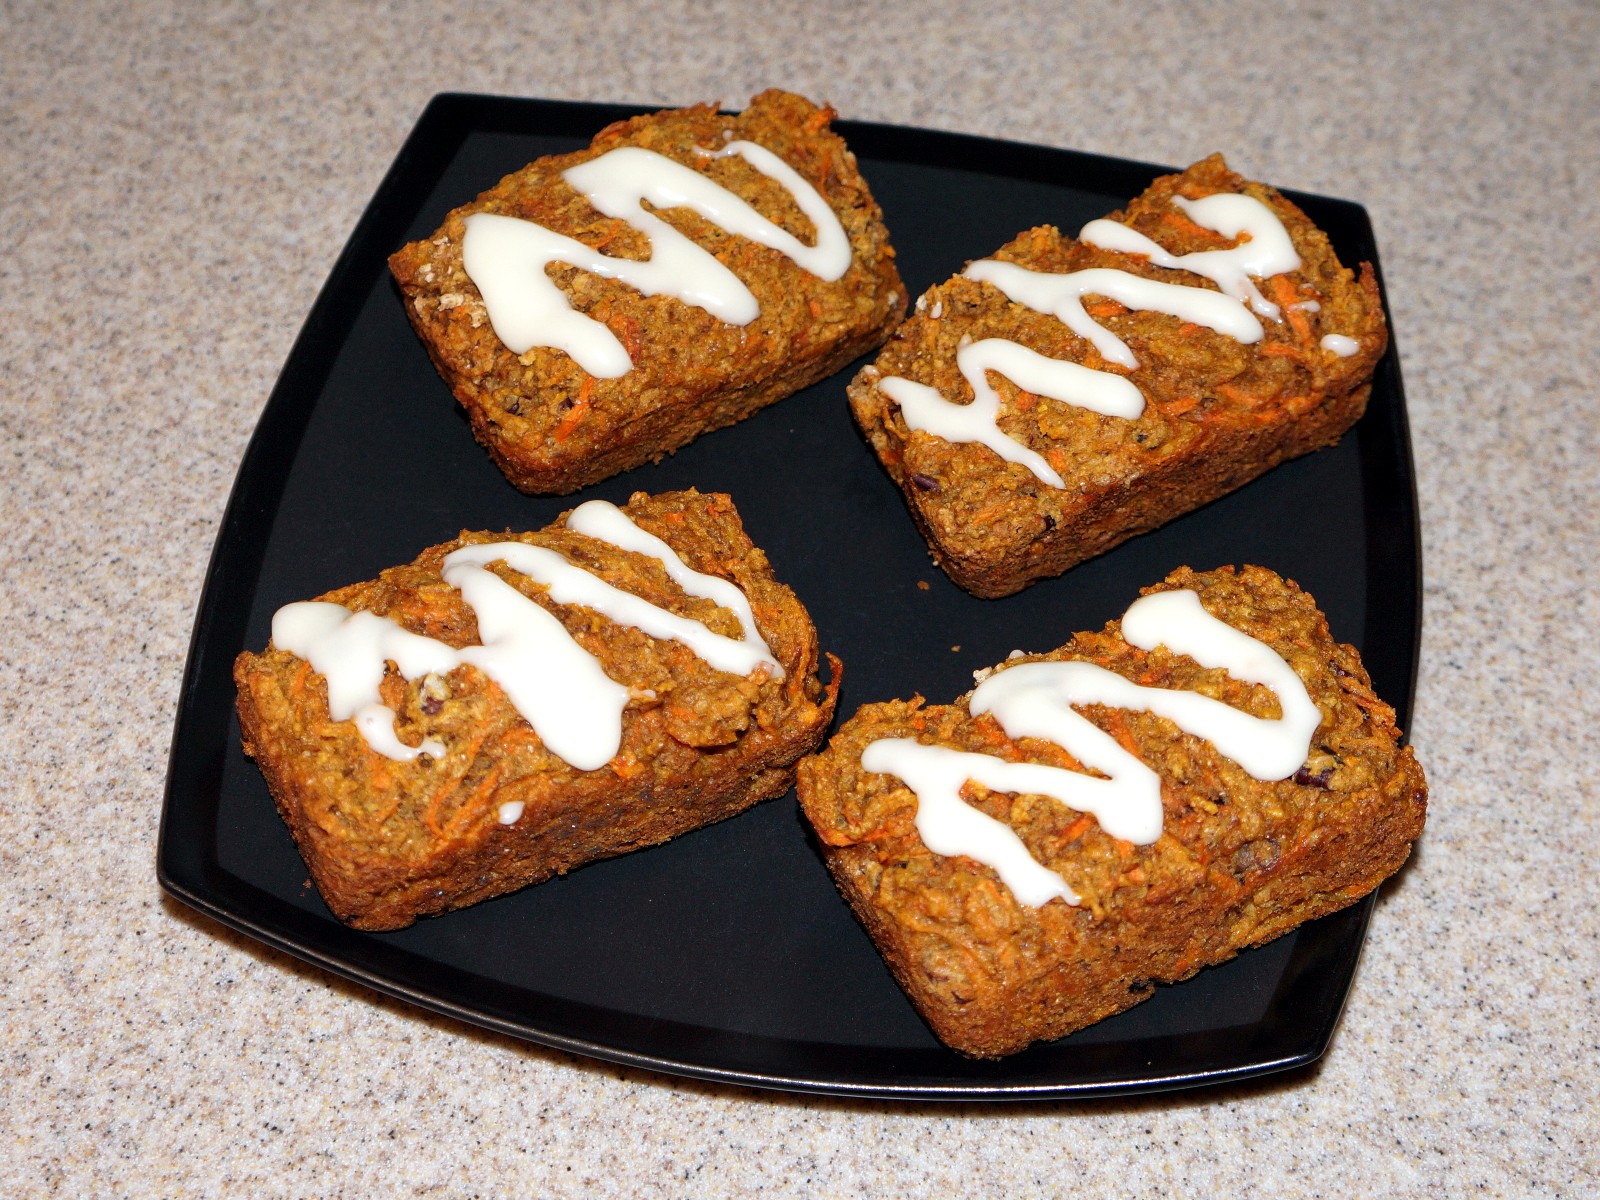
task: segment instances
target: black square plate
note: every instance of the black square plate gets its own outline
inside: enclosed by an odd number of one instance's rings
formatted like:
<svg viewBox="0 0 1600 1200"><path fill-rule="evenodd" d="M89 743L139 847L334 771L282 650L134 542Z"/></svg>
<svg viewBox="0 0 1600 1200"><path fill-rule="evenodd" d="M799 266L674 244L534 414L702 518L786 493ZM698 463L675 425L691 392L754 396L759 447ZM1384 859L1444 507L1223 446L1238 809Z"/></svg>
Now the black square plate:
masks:
<svg viewBox="0 0 1600 1200"><path fill-rule="evenodd" d="M229 667L238 651L266 645L271 614L282 604L365 578L467 528L540 528L577 501L520 496L484 455L406 321L384 260L399 244L432 232L447 211L537 156L574 149L635 108L443 94L429 104L335 265L259 421L224 518L198 614L176 723L158 859L167 892L239 930L342 975L426 1007L521 1038L635 1066L762 1087L865 1096L956 1100L1088 1097L1233 1080L1313 1062L1325 1049L1342 1009L1371 911L1371 899L1167 989L1124 1015L996 1063L971 1062L942 1047L918 1019L834 889L791 795L722 824L394 934L360 934L333 920L321 903L257 772L241 753ZM847 371L665 460L586 490L621 503L633 491L694 487L731 493L753 538L812 611L825 647L846 663L840 710L916 692L944 702L970 688L972 672L1020 648L1042 651L1120 614L1140 588L1179 566L1256 562L1297 580L1320 600L1336 636L1359 645L1379 690L1407 717L1419 638L1419 561L1415 499L1397 354L1382 361L1366 417L1338 446L1285 465L1231 496L1009 600L976 601L934 569L897 493L855 430L843 399ZM1151 165L958 135L840 121L883 208L913 296L1036 223L1069 230L1126 203L1163 169ZM1378 258L1366 212L1350 202L1295 195L1348 263Z"/></svg>

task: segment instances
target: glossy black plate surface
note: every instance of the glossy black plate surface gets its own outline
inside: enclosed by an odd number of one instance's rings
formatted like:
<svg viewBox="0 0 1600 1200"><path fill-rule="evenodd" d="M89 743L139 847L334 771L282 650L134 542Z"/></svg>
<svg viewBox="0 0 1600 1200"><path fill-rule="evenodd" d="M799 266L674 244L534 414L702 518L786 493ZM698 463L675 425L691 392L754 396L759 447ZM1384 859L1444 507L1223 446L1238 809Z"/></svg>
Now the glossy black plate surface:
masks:
<svg viewBox="0 0 1600 1200"><path fill-rule="evenodd" d="M1397 354L1381 363L1367 416L1339 446L1294 462L1203 510L1006 601L973 600L935 570L894 489L854 428L843 397L849 370L675 455L564 499L529 499L512 490L482 451L407 324L384 261L402 242L431 233L446 211L538 155L580 148L602 126L637 109L446 94L430 103L340 257L285 366L241 466L201 601L176 724L159 853L159 880L171 895L264 942L414 1003L529 1040L645 1068L765 1087L855 1095L958 1100L1083 1097L1216 1083L1306 1064L1322 1054L1337 1022L1364 937L1371 901L1309 925L1075 1036L993 1063L973 1063L941 1047L914 1013L832 886L791 794L723 824L395 934L360 934L331 919L316 893L259 775L240 751L229 667L240 649L264 647L275 608L374 574L465 528L540 528L578 500L692 486L732 493L753 538L811 609L825 646L847 664L840 709L915 692L948 701L1013 648L1046 649L1118 615L1140 588L1181 564L1262 563L1303 584L1328 612L1335 636L1361 648L1378 688L1407 721L1419 638L1420 588L1416 510ZM1160 167L1070 152L933 132L840 122L884 210L912 296L1039 222L1073 230L1141 192ZM1366 212L1350 202L1295 195L1348 262L1378 259Z"/></svg>

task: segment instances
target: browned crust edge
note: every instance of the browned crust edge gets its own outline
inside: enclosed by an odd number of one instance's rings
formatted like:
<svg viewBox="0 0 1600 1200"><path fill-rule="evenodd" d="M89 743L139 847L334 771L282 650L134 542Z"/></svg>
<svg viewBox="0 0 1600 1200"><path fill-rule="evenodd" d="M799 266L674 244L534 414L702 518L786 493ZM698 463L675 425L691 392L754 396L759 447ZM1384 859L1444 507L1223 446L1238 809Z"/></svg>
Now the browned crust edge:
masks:
<svg viewBox="0 0 1600 1200"><path fill-rule="evenodd" d="M856 770L847 759L861 751L863 721L879 736L922 714L937 712L916 702L866 705L842 725L827 748L801 761L798 793L834 882L920 1015L944 1043L970 1057L998 1059L1038 1041L1060 1038L1148 999L1157 984L1173 983L1360 900L1403 865L1426 820L1427 780L1410 747L1397 746L1387 775L1339 797L1329 820L1319 818L1309 835L1289 843L1272 864L1237 880L1213 870L1197 871L1192 889L1094 913L1088 906L1057 911L1052 935L1039 910L1024 910L1013 901L1017 931L1054 940L1054 955L988 985L967 985L971 994L959 997L926 961L929 949L945 943L913 921L901 921L877 897L883 868L876 843L837 844L828 834L838 818L842 782ZM1330 662L1382 734L1398 739L1391 709L1375 698L1353 647L1336 646ZM1180 785L1163 778L1164 803L1171 807ZM1319 704L1358 702L1314 694ZM960 859L971 871L992 876L988 868ZM950 911L962 906L961 895L950 896ZM918 840L911 852L932 855Z"/></svg>
<svg viewBox="0 0 1600 1200"><path fill-rule="evenodd" d="M673 452L703 434L730 425L834 373L881 344L905 314L907 299L878 206L850 151L828 125L834 112L793 94L770 90L754 97L745 112L726 117L709 104L651 114L606 128L585 151L536 161L449 215L438 231L395 252L390 261L408 319L469 419L475 437L514 486L529 494L565 494ZM509 211L544 194L560 213L560 231L590 242L612 238L617 223L599 217L554 173L622 145L643 144L704 170L703 162L676 143L711 144L725 131L752 137L747 125L822 192L844 224L853 253L851 269L834 283L817 280L776 252L739 239L724 239L718 257L740 256L735 272L760 300L763 314L741 330L668 297L646 298L624 285L564 270L554 276L578 309L604 319L616 332L630 325L646 343L634 369L618 379L594 380L560 351L536 347L519 360L492 336L476 288L459 268L462 219L473 211ZM709 227L698 216L670 210L664 218L697 241ZM591 413L577 429L556 437L560 414L581 403ZM646 244L634 231L616 239L625 254L643 254ZM551 176L535 194L520 192L519 176Z"/></svg>
<svg viewBox="0 0 1600 1200"><path fill-rule="evenodd" d="M647 771L632 783L605 769L578 774L559 808L530 812L513 826L479 821L465 836L445 840L435 856L426 860L388 858L356 849L312 817L326 806L317 771L294 770L288 742L266 720L250 683L263 657L245 651L233 666L244 752L254 759L325 903L338 919L358 929L378 931L402 928L418 918L445 912L535 884L591 861L662 843L689 831L733 816L792 787L796 760L820 744L830 724L842 676L841 663L828 653L832 676L824 686L816 678L819 650L815 628L798 599L763 566L764 603L778 606L785 641L772 643L790 674L782 689L788 706L774 728L748 730L734 746L696 752L695 773L666 779ZM770 639L772 632L758 607L758 620ZM316 701L326 722L326 703L320 692Z"/></svg>
<svg viewBox="0 0 1600 1200"><path fill-rule="evenodd" d="M957 446L949 456L951 470L990 478L989 496L1007 507L1003 519L979 524L952 510L938 480L915 471L913 447L935 439L907 429L896 405L879 390L877 380L920 345L931 317L919 310L898 330L875 364L860 371L846 389L855 418L871 447L901 491L936 563L962 588L981 598L999 598L1046 579L1226 495L1284 462L1336 443L1363 415L1370 395L1372 371L1388 344L1378 285L1369 263L1350 273L1340 266L1326 238L1295 205L1270 188L1239 178L1215 155L1181 174L1160 179L1132 206L1145 212L1193 180L1199 191L1238 188L1270 204L1287 223L1306 261L1304 274L1314 287L1336 289L1339 313L1361 348L1351 358L1318 367L1326 389L1308 405L1282 406L1255 419L1198 424L1182 416L1189 442L1180 454L1137 461L1136 470L1116 469L1109 478L1068 478L1068 492L1039 483L1025 467L1003 462L982 446ZM1026 245L1072 246L1052 230L1034 230L1000 252L1001 258ZM937 377L951 376L942 390L967 388L949 365L935 365ZM1092 265L1129 265L1106 252L1095 251ZM938 298L946 288L975 286L957 277L929 294ZM1147 267L1140 272L1177 280L1180 274ZM1189 275L1182 281L1199 286L1210 285Z"/></svg>

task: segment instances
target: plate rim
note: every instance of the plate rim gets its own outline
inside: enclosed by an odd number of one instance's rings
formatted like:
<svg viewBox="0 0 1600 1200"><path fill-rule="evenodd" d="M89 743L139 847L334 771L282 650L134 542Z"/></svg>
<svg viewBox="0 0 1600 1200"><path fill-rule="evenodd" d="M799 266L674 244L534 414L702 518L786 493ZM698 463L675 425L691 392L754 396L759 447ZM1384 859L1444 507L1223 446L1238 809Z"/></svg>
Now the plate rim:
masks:
<svg viewBox="0 0 1600 1200"><path fill-rule="evenodd" d="M1215 1068L1074 1081L1002 1082L975 1080L822 1079L695 1061L680 1054L650 1053L536 1026L429 991L370 963L387 955L370 953L374 937L298 909L225 871L215 856L216 807L207 816L201 796L220 795L232 675L213 661L229 645L242 645L246 613L224 611L227 597L254 594L263 560L246 549L274 516L289 474L261 468L264 461L294 455L347 335L349 303L364 294L371 253L398 245L417 212L415 197L426 193L469 136L480 132L589 138L605 124L662 107L443 91L429 100L344 244L295 339L245 448L219 526L196 609L174 720L156 858L158 884L169 896L248 937L353 982L423 1008L527 1042L648 1071L754 1088L809 1094L916 1101L999 1101L1089 1099L1232 1083L1307 1066L1325 1054L1348 998L1378 892L1324 919L1350 965L1320 1006L1326 1019L1306 1029L1293 1052ZM1379 368L1387 373L1392 402L1362 418L1384 426L1362 445L1384 461L1361 457L1363 496L1381 475L1400 505L1385 526L1391 538L1364 538L1368 575L1363 658L1399 669L1385 691L1404 729L1408 724L1420 654L1422 611L1420 524L1405 399L1391 317L1390 348ZM962 133L840 119L834 124L860 159L966 168L980 163L985 173L1054 183L1067 162L1103 178L1134 179L1129 197L1171 167L1068 149ZM1388 310L1370 217L1356 202L1283 189L1296 204L1339 214L1373 247L1373 266ZM225 727L221 745L208 755L192 731L209 720ZM1410 621L1370 603L1379 578ZM251 911L243 888L284 909L270 921ZM623 1022L663 1028L677 1023L622 1014ZM179 827L197 820L210 836L184 838ZM593 1007L541 995L555 1007ZM227 711L217 716L218 692Z"/></svg>

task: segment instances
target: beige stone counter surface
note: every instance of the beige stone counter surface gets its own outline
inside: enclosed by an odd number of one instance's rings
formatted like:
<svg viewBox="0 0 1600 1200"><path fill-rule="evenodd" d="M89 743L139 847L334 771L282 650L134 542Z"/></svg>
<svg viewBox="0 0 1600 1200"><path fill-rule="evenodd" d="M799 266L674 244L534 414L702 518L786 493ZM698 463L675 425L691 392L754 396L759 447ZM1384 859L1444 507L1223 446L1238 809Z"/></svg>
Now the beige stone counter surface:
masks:
<svg viewBox="0 0 1600 1200"><path fill-rule="evenodd" d="M81 5L0 4L0 530L1 732L0 1196L1439 1196L1576 1197L1600 1194L1600 598L1600 7L1586 0L1534 4L1353 2L968 4L730 3L198 4L95 0ZM364 206L431 95L459 91L668 105L720 97L734 104L773 84L831 101L843 115L1181 164L1217 149L1257 178L1366 205L1379 238L1408 392L1424 541L1426 622L1411 737L1433 786L1428 828L1409 868L1382 893L1342 1025L1321 1064L1247 1086L1105 1102L943 1106L808 1098L657 1076L549 1051L409 1007L265 948L162 896L154 867L166 765L188 639L211 548L243 449L302 322Z"/></svg>

